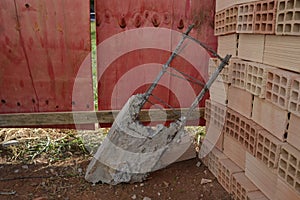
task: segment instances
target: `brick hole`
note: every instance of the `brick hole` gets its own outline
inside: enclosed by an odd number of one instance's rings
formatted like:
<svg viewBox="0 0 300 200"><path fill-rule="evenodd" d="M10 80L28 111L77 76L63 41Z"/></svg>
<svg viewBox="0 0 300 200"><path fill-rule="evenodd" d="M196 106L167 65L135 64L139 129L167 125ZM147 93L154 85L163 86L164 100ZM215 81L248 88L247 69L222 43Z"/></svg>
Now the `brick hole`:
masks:
<svg viewBox="0 0 300 200"><path fill-rule="evenodd" d="M297 158L295 156L291 155L290 156L289 161L295 166L297 166Z"/></svg>
<svg viewBox="0 0 300 200"><path fill-rule="evenodd" d="M255 143L255 141L254 137L250 137L250 143L253 144Z"/></svg>
<svg viewBox="0 0 300 200"><path fill-rule="evenodd" d="M249 8L248 5L245 5L244 9L244 13L248 13Z"/></svg>
<svg viewBox="0 0 300 200"><path fill-rule="evenodd" d="M285 86L287 86L288 82L288 79L286 77L282 77L281 80L281 84Z"/></svg>
<svg viewBox="0 0 300 200"><path fill-rule="evenodd" d="M295 101L298 101L299 95L299 93L295 91L292 91L291 99Z"/></svg>
<svg viewBox="0 0 300 200"><path fill-rule="evenodd" d="M295 23L293 27L293 32L295 33L299 33L300 31L300 23L298 24L299 23Z"/></svg>
<svg viewBox="0 0 300 200"><path fill-rule="evenodd" d="M287 9L293 9L294 7L294 2L295 4L294 0L288 0L287 3Z"/></svg>
<svg viewBox="0 0 300 200"><path fill-rule="evenodd" d="M269 147L271 145L271 141L269 139L265 138L265 144Z"/></svg>
<svg viewBox="0 0 300 200"><path fill-rule="evenodd" d="M267 24L267 31L271 32L272 30L273 32L273 25L271 24Z"/></svg>
<svg viewBox="0 0 300 200"><path fill-rule="evenodd" d="M297 175L296 178L297 176L297 180L300 180L300 171L297 171Z"/></svg>
<svg viewBox="0 0 300 200"><path fill-rule="evenodd" d="M274 94L272 94L272 98L271 101L275 103L278 103L279 99L278 100L278 95Z"/></svg>
<svg viewBox="0 0 300 200"><path fill-rule="evenodd" d="M257 86L253 85L252 84L251 91L255 92L256 88L256 87Z"/></svg>
<svg viewBox="0 0 300 200"><path fill-rule="evenodd" d="M294 181L293 177L292 177L289 175L288 174L286 180L289 185L293 187L294 185Z"/></svg>
<svg viewBox="0 0 300 200"><path fill-rule="evenodd" d="M270 156L271 160L275 160L276 156L275 153L271 152L270 151Z"/></svg>
<svg viewBox="0 0 300 200"><path fill-rule="evenodd" d="M256 83L257 83L257 77L253 77L253 82Z"/></svg>
<svg viewBox="0 0 300 200"><path fill-rule="evenodd" d="M271 150L275 152L276 152L277 147L273 142L271 145Z"/></svg>
<svg viewBox="0 0 300 200"><path fill-rule="evenodd" d="M257 80L257 83L260 85L262 85L263 81L263 78L259 77Z"/></svg>
<svg viewBox="0 0 300 200"><path fill-rule="evenodd" d="M287 106L286 105L285 99L281 97L280 97L278 101L279 105L281 105L283 107Z"/></svg>
<svg viewBox="0 0 300 200"><path fill-rule="evenodd" d="M278 22L283 22L284 21L284 17L285 17L284 13L280 14L278 16Z"/></svg>
<svg viewBox="0 0 300 200"><path fill-rule="evenodd" d="M253 146L250 146L250 153L254 154L255 153L254 148Z"/></svg>
<svg viewBox="0 0 300 200"><path fill-rule="evenodd" d="M265 21L263 22L267 21L267 14L262 14L262 21Z"/></svg>
<svg viewBox="0 0 300 200"><path fill-rule="evenodd" d="M242 13L244 12L244 7L242 6L239 7L239 12Z"/></svg>
<svg viewBox="0 0 300 200"><path fill-rule="evenodd" d="M296 90L300 90L300 85L299 81L295 80L294 79L292 86L292 88Z"/></svg>
<svg viewBox="0 0 300 200"><path fill-rule="evenodd" d="M255 24L255 31L259 31L260 29L260 24Z"/></svg>
<svg viewBox="0 0 300 200"><path fill-rule="evenodd" d="M4 104L6 104L6 100L2 99L1 98L1 103Z"/></svg>
<svg viewBox="0 0 300 200"><path fill-rule="evenodd" d="M264 155L262 160L267 166L268 164L268 158L265 156Z"/></svg>
<svg viewBox="0 0 300 200"><path fill-rule="evenodd" d="M257 152L257 158L260 160L262 160L262 154L259 152Z"/></svg>
<svg viewBox="0 0 300 200"><path fill-rule="evenodd" d="M287 169L288 165L286 161L281 159L279 163L280 165L280 167L284 168L282 169Z"/></svg>
<svg viewBox="0 0 300 200"><path fill-rule="evenodd" d="M273 10L275 6L275 1L271 1L273 2L269 2L268 6L268 10Z"/></svg>
<svg viewBox="0 0 300 200"><path fill-rule="evenodd" d="M262 91L260 87L257 87L257 93L260 94L262 93Z"/></svg>
<svg viewBox="0 0 300 200"><path fill-rule="evenodd" d="M264 23L262 23L261 28L262 31L266 31L266 24Z"/></svg>
<svg viewBox="0 0 300 200"><path fill-rule="evenodd" d="M267 91L266 94L266 99L267 99L271 100L272 94L271 92Z"/></svg>
<svg viewBox="0 0 300 200"><path fill-rule="evenodd" d="M296 10L294 19L296 20L300 20L300 12L298 10L297 12Z"/></svg>
<svg viewBox="0 0 300 200"><path fill-rule="evenodd" d="M264 153L265 155L269 155L270 151L266 148L264 148Z"/></svg>
<svg viewBox="0 0 300 200"><path fill-rule="evenodd" d="M276 74L275 73L274 82L276 83L280 83L280 76Z"/></svg>
<svg viewBox="0 0 300 200"><path fill-rule="evenodd" d="M287 12L285 17L285 21L289 21L293 19L293 12Z"/></svg>
<svg viewBox="0 0 300 200"><path fill-rule="evenodd" d="M17 106L20 107L21 105L21 103L19 102L17 102Z"/></svg>
<svg viewBox="0 0 300 200"><path fill-rule="evenodd" d="M252 22L253 20L253 15L251 15L253 14L249 15L248 20L248 22Z"/></svg>
<svg viewBox="0 0 300 200"><path fill-rule="evenodd" d="M262 11L266 11L268 8L268 4L267 3L263 3L262 7Z"/></svg>
<svg viewBox="0 0 300 200"><path fill-rule="evenodd" d="M251 23L250 25L249 23L248 27L248 31L252 31L253 28Z"/></svg>
<svg viewBox="0 0 300 200"><path fill-rule="evenodd" d="M278 93L279 93L279 86L278 85L274 85L273 88L273 92Z"/></svg>
<svg viewBox="0 0 300 200"><path fill-rule="evenodd" d="M275 168L275 164L273 162L269 161L269 167L271 168Z"/></svg>
<svg viewBox="0 0 300 200"><path fill-rule="evenodd" d="M269 13L268 15L268 19L267 20L269 21L273 21L274 17L273 13Z"/></svg>
<svg viewBox="0 0 300 200"><path fill-rule="evenodd" d="M291 165L288 166L288 171L291 175L295 177L296 175L296 168Z"/></svg>
<svg viewBox="0 0 300 200"><path fill-rule="evenodd" d="M286 5L284 1L280 2L280 3L278 7L279 7L279 10L284 10L286 6Z"/></svg>
<svg viewBox="0 0 300 200"><path fill-rule="evenodd" d="M254 10L254 5L252 3L249 7L249 12L253 12Z"/></svg>
<svg viewBox="0 0 300 200"><path fill-rule="evenodd" d="M300 0L296 0L296 5L295 6L296 8L300 8Z"/></svg>
<svg viewBox="0 0 300 200"><path fill-rule="evenodd" d="M258 3L256 5L256 11L261 11L261 5L262 4Z"/></svg>
<svg viewBox="0 0 300 200"><path fill-rule="evenodd" d="M292 30L292 25L290 24L286 24L284 28L284 31L290 33Z"/></svg>
<svg viewBox="0 0 300 200"><path fill-rule="evenodd" d="M281 155L286 161L288 158L289 154L285 149L281 149Z"/></svg>
<svg viewBox="0 0 300 200"><path fill-rule="evenodd" d="M243 16L239 16L238 21L241 22L243 21Z"/></svg>
<svg viewBox="0 0 300 200"><path fill-rule="evenodd" d="M279 24L277 27L277 31L278 33L282 33L283 31L283 24Z"/></svg>
<svg viewBox="0 0 300 200"><path fill-rule="evenodd" d="M280 90L280 95L285 97L286 95L286 89L281 87Z"/></svg>
<svg viewBox="0 0 300 200"><path fill-rule="evenodd" d="M300 193L300 186L299 182L296 182L295 184L295 188L298 193Z"/></svg>
<svg viewBox="0 0 300 200"><path fill-rule="evenodd" d="M278 173L278 174L281 178L285 179L285 175L286 175L285 171L283 169L279 168Z"/></svg>

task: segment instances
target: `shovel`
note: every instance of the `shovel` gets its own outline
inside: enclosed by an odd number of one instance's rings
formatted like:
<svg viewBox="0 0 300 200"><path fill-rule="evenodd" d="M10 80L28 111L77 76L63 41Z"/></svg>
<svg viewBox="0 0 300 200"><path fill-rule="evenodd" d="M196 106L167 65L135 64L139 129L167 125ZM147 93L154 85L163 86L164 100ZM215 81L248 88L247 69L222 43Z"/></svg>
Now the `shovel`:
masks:
<svg viewBox="0 0 300 200"><path fill-rule="evenodd" d="M86 172L85 179L89 182L96 183L100 182L115 185L120 183L139 182L144 181L149 173L165 167L177 160L189 147L191 143L191 137L184 129L188 118L197 106L219 74L228 63L232 55L228 55L223 59L213 51L198 41L196 42L222 60L221 64L210 78L192 104L186 116L182 116L174 122L170 123L169 127L160 124L155 127L148 127L141 124L137 118L141 109L145 104L172 61L176 57L182 46L186 38L197 41L188 35L194 26L192 24L185 33L175 49L153 83L144 94L133 95L126 103L117 116L107 136L96 152L89 165Z"/></svg>

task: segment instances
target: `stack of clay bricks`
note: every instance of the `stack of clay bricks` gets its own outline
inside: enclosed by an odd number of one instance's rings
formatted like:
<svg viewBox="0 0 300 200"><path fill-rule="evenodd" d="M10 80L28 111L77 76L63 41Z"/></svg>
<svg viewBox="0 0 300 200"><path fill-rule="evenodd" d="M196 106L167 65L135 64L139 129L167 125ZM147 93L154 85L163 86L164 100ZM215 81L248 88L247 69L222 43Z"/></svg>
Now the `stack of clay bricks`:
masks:
<svg viewBox="0 0 300 200"><path fill-rule="evenodd" d="M206 121L207 135L202 144L199 156L216 177L222 186L237 200L300 200L300 0L216 0L215 34L218 38L218 53L222 56L231 54L232 58L229 64L214 83L210 90L210 100L206 101L205 117ZM211 58L209 68L210 76L220 63L217 59Z"/></svg>

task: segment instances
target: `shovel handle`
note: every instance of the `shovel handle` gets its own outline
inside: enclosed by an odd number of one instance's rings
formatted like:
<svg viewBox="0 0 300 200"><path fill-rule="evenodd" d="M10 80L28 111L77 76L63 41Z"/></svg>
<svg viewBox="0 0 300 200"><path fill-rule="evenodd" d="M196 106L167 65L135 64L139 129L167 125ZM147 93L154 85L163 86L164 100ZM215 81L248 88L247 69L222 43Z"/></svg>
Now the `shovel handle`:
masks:
<svg viewBox="0 0 300 200"><path fill-rule="evenodd" d="M152 84L145 93L144 96L144 100L141 105L142 108L144 104L145 104L155 88L162 77L165 73L167 69L172 61L177 55L181 48L184 42L188 35L194 27L195 25L193 24L189 26L187 30L183 35L182 39L180 41L177 45L175 49L172 53L168 60L163 66L163 68L158 75Z"/></svg>
<svg viewBox="0 0 300 200"><path fill-rule="evenodd" d="M231 57L231 55L226 55L226 56L222 61L221 63L216 70L212 75L205 85L204 87L198 95L192 104L187 114L186 118L188 118L191 114L193 110L197 107L199 103L202 99L213 83L224 68L228 64Z"/></svg>

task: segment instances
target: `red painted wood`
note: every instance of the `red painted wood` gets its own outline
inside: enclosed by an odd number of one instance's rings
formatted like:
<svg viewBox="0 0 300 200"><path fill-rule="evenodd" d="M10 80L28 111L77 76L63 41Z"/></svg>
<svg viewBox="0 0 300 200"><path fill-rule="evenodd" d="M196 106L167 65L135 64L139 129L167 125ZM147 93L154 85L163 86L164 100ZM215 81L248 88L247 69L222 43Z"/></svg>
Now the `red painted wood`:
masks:
<svg viewBox="0 0 300 200"><path fill-rule="evenodd" d="M153 47L145 49L135 49L120 55L116 52L122 51L124 44L128 45L129 50L137 43L139 43L137 34L137 40L118 41L114 36L121 35L125 38L134 30L141 29L140 36L146 35L148 31L141 28L150 27L165 28L181 32L184 32L190 23L196 23L196 28L190 34L216 50L217 45L217 41L214 35L214 19L215 1L207 0L175 0L177 1L169 0L164 1L154 0L146 0L136 1L132 0L116 1L96 0L96 15L98 52L99 110L120 109L132 94L144 92L147 85L154 80L159 70L157 64L161 64L165 63L169 56L171 51L180 39L170 31L171 40L164 40L153 38ZM164 86L156 88L155 94L170 104L175 107L189 107L194 98L194 94L196 94L203 88L193 85L187 85L176 78L168 76L162 80ZM200 52L191 52L187 52L199 60L199 64L195 65L191 63L183 57L178 57L173 61L171 65L204 82L208 77L207 67L209 54L203 54L199 57ZM112 54L117 54L115 60L110 63L105 55L108 51ZM165 49L155 49L155 45L161 46L161 43L165 43ZM101 44L110 42L110 45L106 46ZM199 106L204 107L204 101L202 101ZM145 108L151 108L148 103ZM152 65L148 63L158 63ZM188 90L189 86L193 90ZM184 101L180 96L184 96ZM156 69L150 70L151 67ZM169 88L167 92L165 88Z"/></svg>
<svg viewBox="0 0 300 200"><path fill-rule="evenodd" d="M50 1L44 0L1 0L0 5L0 113L43 112L80 110L84 111L93 110L93 100L91 64L89 58L84 64L86 67L84 71L80 76L79 84L76 86L76 90L80 91L80 95L76 94L76 99L72 98L73 86L78 72L84 61L90 53L91 48L90 39L89 0L54 0Z"/></svg>

